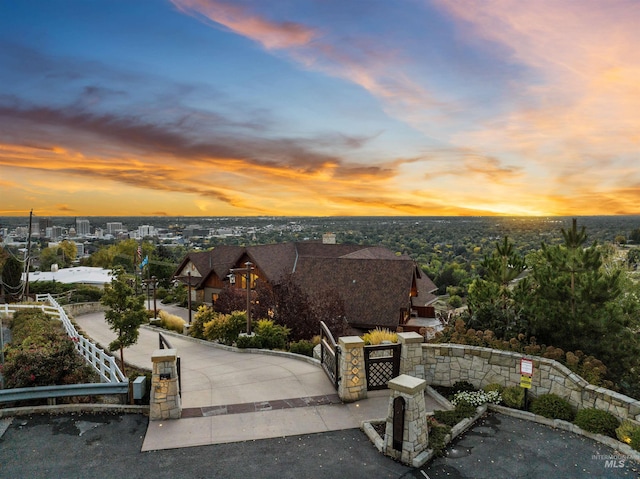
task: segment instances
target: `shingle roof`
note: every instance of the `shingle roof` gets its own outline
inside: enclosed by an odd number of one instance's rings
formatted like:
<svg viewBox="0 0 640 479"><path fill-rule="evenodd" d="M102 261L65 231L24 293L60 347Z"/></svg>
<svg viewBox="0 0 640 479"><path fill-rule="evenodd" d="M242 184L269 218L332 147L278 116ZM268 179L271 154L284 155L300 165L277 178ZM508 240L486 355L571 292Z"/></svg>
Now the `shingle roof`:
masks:
<svg viewBox="0 0 640 479"><path fill-rule="evenodd" d="M372 261L368 259L302 257L292 278L307 292L321 294L330 290L335 294L339 294L344 302L348 322L351 326L364 328L383 327L395 328L398 324L401 308L410 308L410 293L413 277L414 261L399 261L395 259L387 259Z"/></svg>
<svg viewBox="0 0 640 479"><path fill-rule="evenodd" d="M401 309L411 307L410 292L415 278L419 294L414 300L415 305L429 304L435 297L433 293L437 288L409 256L396 254L386 248L344 244L325 244L318 242L302 242L298 243L282 243L244 247L238 246L219 246L208 252L190 253L183 261L177 271L181 272L190 260L202 276L198 281L197 287L204 283L212 272L223 279L231 268L239 266L238 261L250 259L269 283L276 284L290 277L311 295L339 294L344 302L348 321L353 327L372 328L377 326L395 328L398 324Z"/></svg>

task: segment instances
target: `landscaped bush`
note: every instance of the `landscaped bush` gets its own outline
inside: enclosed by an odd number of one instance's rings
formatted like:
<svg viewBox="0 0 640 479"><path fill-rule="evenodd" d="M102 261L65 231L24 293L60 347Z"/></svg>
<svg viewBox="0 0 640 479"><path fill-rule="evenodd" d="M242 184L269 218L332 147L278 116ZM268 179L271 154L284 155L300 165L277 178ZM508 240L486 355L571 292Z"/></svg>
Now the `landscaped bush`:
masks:
<svg viewBox="0 0 640 479"><path fill-rule="evenodd" d="M452 394L456 395L455 394L460 392L469 391L476 391L477 389L473 384L467 381L463 380L454 383L452 387Z"/></svg>
<svg viewBox="0 0 640 479"><path fill-rule="evenodd" d="M455 405L465 402L475 407L477 407L487 403L499 404L502 400L500 393L494 390L489 392L481 391L462 391L455 394L450 402Z"/></svg>
<svg viewBox="0 0 640 479"><path fill-rule="evenodd" d="M620 421L609 412L593 408L586 408L578 411L575 417L574 423L582 429L592 433L601 434L616 438L616 430L620 425Z"/></svg>
<svg viewBox="0 0 640 479"><path fill-rule="evenodd" d="M630 438L630 442L629 443L632 448L637 451L640 451L640 428L638 428L631 432Z"/></svg>
<svg viewBox="0 0 640 479"><path fill-rule="evenodd" d="M500 394L502 393L505 388L504 386L498 383L492 383L485 386L484 386L483 390L486 392L496 391Z"/></svg>
<svg viewBox="0 0 640 479"><path fill-rule="evenodd" d="M270 319L260 319L257 323L255 329L255 334L261 338L262 347L266 349L286 349L287 338L290 331L287 327L274 323L274 321Z"/></svg>
<svg viewBox="0 0 640 479"><path fill-rule="evenodd" d="M159 314L161 322L161 326L166 329L175 331L181 333L183 332L185 324L186 324L185 320L178 316L174 315L162 310Z"/></svg>
<svg viewBox="0 0 640 479"><path fill-rule="evenodd" d="M446 436L451 433L451 427L445 424L440 424L432 420L429 423L428 444L428 448L433 450L435 456L441 456L443 452L446 445L445 440Z"/></svg>
<svg viewBox="0 0 640 479"><path fill-rule="evenodd" d="M289 330L286 326L275 324L273 320L269 319L261 319L256 323L253 336L239 336L236 341L237 348L281 349L285 349Z"/></svg>
<svg viewBox="0 0 640 479"><path fill-rule="evenodd" d="M568 401L554 394L546 394L540 396L533 401L531 407L531 412L538 415L552 419L558 419L572 422L575 416L574 409Z"/></svg>
<svg viewBox="0 0 640 479"><path fill-rule="evenodd" d="M203 338L212 341L218 341L227 345L233 345L238 339L239 334L246 330L247 317L245 312L236 311L229 314L223 314L215 313L212 319L204 324Z"/></svg>
<svg viewBox="0 0 640 479"><path fill-rule="evenodd" d="M205 339L204 336L204 325L208 322L214 319L218 314L212 308L205 305L201 305L197 310L193 318L189 332L190 336L201 339Z"/></svg>
<svg viewBox="0 0 640 479"><path fill-rule="evenodd" d="M507 407L519 409L523 407L524 403L524 394L525 396L524 388L515 386L505 387L501 394L503 403Z"/></svg>
<svg viewBox="0 0 640 479"><path fill-rule="evenodd" d="M476 407L466 402L460 402L456 405L454 410L438 410L434 411L434 416L437 421L443 424L453 427L461 421L466 418L474 416L476 412Z"/></svg>
<svg viewBox="0 0 640 479"><path fill-rule="evenodd" d="M32 309L16 312L10 323L12 330L12 343L6 348L5 361L2 370L6 388L15 388L36 386L57 385L91 382L95 379L92 370L75 351L75 342L67 336L60 322L51 318L41 311Z"/></svg>
<svg viewBox="0 0 640 479"><path fill-rule="evenodd" d="M383 341L388 341L393 343L397 343L397 334L385 328L377 328L364 334L362 338L366 345L378 345L383 343Z"/></svg>
<svg viewBox="0 0 640 479"><path fill-rule="evenodd" d="M296 342L292 342L289 347L290 352L297 354L313 357L313 353L314 345L312 341L306 340L301 340Z"/></svg>
<svg viewBox="0 0 640 479"><path fill-rule="evenodd" d="M636 432L639 438L640 436L640 426L637 425L628 419L623 421L621 425L616 429L616 436L618 440L627 444L632 444L632 437ZM640 450L640 449L636 448L636 450Z"/></svg>

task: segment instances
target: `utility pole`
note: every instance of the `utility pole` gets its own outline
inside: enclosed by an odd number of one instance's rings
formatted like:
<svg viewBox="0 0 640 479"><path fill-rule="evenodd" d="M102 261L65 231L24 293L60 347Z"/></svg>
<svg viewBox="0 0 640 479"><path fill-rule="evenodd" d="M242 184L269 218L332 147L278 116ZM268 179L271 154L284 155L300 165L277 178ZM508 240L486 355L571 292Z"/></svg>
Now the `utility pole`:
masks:
<svg viewBox="0 0 640 479"><path fill-rule="evenodd" d="M24 262L25 264L25 286L23 292L23 298L29 295L29 280L30 258L31 237L32 233L32 225L33 209L30 212L29 224L28 237L27 248L25 252Z"/></svg>

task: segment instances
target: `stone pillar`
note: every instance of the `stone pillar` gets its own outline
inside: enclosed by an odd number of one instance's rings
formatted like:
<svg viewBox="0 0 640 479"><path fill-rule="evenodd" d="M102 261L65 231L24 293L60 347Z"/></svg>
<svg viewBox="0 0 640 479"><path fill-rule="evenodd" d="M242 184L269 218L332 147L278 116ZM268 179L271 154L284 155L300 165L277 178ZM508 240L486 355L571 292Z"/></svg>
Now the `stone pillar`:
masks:
<svg viewBox="0 0 640 479"><path fill-rule="evenodd" d="M364 342L359 336L347 336L345 337L340 337L338 341L340 349L339 373L341 378L338 389L339 396L343 402L353 402L367 398L367 391L366 376L364 360Z"/></svg>
<svg viewBox="0 0 640 479"><path fill-rule="evenodd" d="M400 374L405 374L417 377L421 379L425 379L425 373L424 366L422 363L422 344L424 341L424 337L416 332L404 332L402 333L397 333L398 341L402 345L401 352Z"/></svg>
<svg viewBox="0 0 640 479"><path fill-rule="evenodd" d="M388 386L391 391L386 425L385 444L385 454L410 466L418 467L425 462L428 443L428 432L424 394L427 381L404 374L389 381ZM394 400L399 397L403 397L405 406L403 435L401 451L394 448Z"/></svg>
<svg viewBox="0 0 640 479"><path fill-rule="evenodd" d="M151 391L150 404L150 420L178 419L181 417L181 403L178 385L177 360L177 351L174 349L157 349L152 356L152 361L153 365Z"/></svg>

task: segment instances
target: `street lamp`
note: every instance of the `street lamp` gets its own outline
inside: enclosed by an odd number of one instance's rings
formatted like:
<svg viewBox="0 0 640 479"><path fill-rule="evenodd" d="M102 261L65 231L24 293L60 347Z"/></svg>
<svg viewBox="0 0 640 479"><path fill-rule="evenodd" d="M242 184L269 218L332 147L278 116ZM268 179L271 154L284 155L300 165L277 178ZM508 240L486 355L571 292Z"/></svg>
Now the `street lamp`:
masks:
<svg viewBox="0 0 640 479"><path fill-rule="evenodd" d="M192 314L191 295L191 271L187 272L188 278L188 324L191 325Z"/></svg>
<svg viewBox="0 0 640 479"><path fill-rule="evenodd" d="M229 270L233 273L246 273L246 281L247 303L246 307L247 313L247 330L246 335L252 335L251 312L251 271L255 268L252 268L252 263L248 261L245 264L245 268L236 268Z"/></svg>
<svg viewBox="0 0 640 479"><path fill-rule="evenodd" d="M156 297L157 297L156 293L158 282L156 276L152 276L153 293L154 309L154 319L157 319L157 308Z"/></svg>

